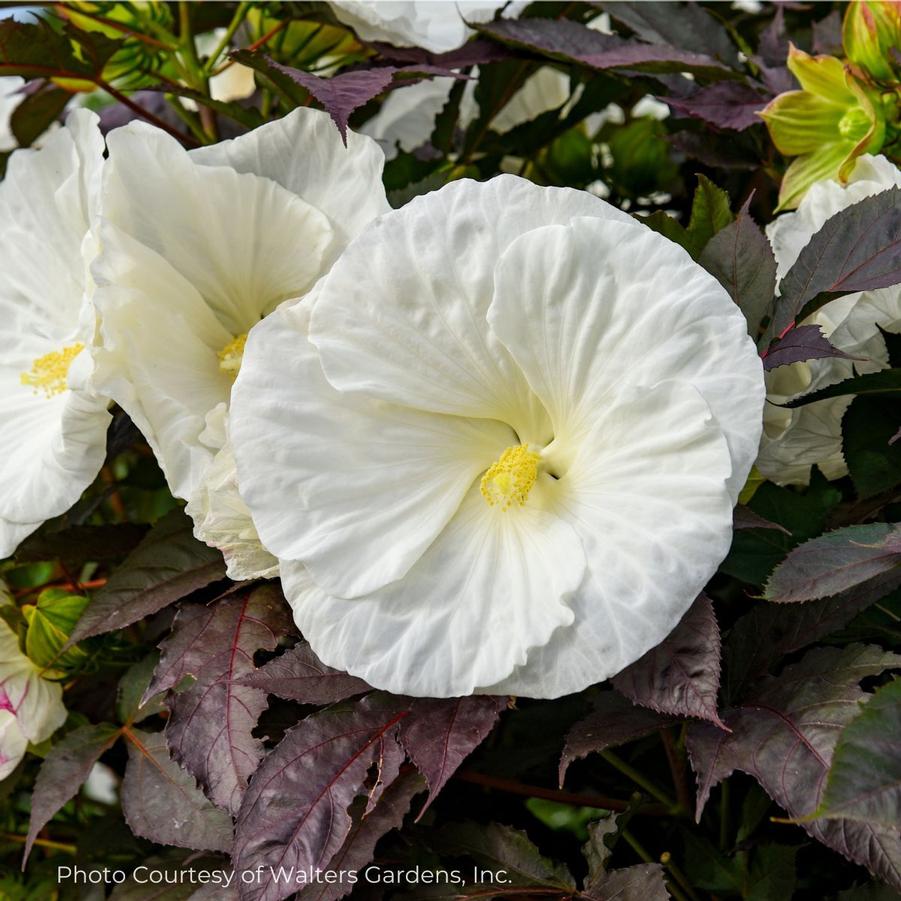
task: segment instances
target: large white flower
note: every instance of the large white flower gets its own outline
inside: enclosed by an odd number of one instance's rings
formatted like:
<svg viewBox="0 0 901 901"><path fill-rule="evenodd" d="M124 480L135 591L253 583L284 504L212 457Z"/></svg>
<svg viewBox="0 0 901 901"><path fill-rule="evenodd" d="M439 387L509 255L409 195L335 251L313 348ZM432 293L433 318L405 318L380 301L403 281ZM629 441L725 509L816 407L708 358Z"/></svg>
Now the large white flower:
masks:
<svg viewBox="0 0 901 901"><path fill-rule="evenodd" d="M73 387L90 368L89 355L81 352L91 340L93 322L87 266L94 246L90 230L97 213L103 146L95 115L85 110L71 113L66 127L49 134L40 150L18 150L9 160L6 176L0 186L0 336L4 349L0 363L0 558L11 555L20 541L47 519L67 511L95 477L104 459L108 401L81 387Z"/></svg>
<svg viewBox="0 0 901 901"><path fill-rule="evenodd" d="M526 6L526 2L506 2L495 0L430 0L426 3L419 0L333 0L331 7L338 19L352 28L360 38L366 41L384 42L397 46L421 47L435 53L451 51L461 46L473 32L465 22L489 22L502 7L504 17L514 17Z"/></svg>
<svg viewBox="0 0 901 901"><path fill-rule="evenodd" d="M0 780L6 778L15 768L24 755L29 742L36 744L49 738L66 720L66 711L62 701L62 685L43 678L41 670L20 650L17 635L4 620L0 619Z"/></svg>
<svg viewBox="0 0 901 901"><path fill-rule="evenodd" d="M857 359L827 358L780 367L767 373L768 401L764 415L764 429L757 466L763 475L780 484L808 484L812 466L816 464L829 479L848 473L842 452L841 420L852 398L842 397L823 400L792 410L779 404L846 379L856 372L874 372L887 366L887 350L879 330L901 332L901 287L893 287L845 296L826 304L801 324L818 324L834 346ZM767 227L781 280L815 233L836 213L861 200L901 184L901 170L883 156L865 156L860 157L846 187L828 179L813 185L795 212L783 214Z"/></svg>
<svg viewBox="0 0 901 901"><path fill-rule="evenodd" d="M382 217L350 245L306 302L282 307L251 334L233 395L231 427L241 489L264 543L280 559L283 585L300 628L323 660L393 692L430 696L464 695L477 690L554 698L615 674L671 631L729 549L732 506L757 450L764 391L761 367L740 314L721 287L677 246L588 193L537 186L510 175L483 184L460 180Z"/></svg>
<svg viewBox="0 0 901 901"><path fill-rule="evenodd" d="M304 296L363 226L388 208L381 180L383 155L373 140L350 133L346 149L327 114L304 108L234 140L189 152L162 131L138 122L111 133L103 189L102 251L95 264L96 304L101 317L96 380L130 415L152 447L174 494L190 501L198 537L223 549L233 578L248 578L267 573L275 563L266 555L245 554L255 539L252 524L236 493L220 496L234 484L228 475L227 406L248 332L283 301ZM242 565L256 558L261 567ZM236 516L245 524L235 532Z"/></svg>

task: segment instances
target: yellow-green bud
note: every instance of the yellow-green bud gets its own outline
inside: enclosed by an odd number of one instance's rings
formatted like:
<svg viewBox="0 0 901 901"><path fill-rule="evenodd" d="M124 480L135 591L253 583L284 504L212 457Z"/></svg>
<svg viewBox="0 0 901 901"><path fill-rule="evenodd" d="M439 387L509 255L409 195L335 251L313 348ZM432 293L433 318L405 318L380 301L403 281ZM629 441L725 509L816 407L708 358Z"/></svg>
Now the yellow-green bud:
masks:
<svg viewBox="0 0 901 901"><path fill-rule="evenodd" d="M876 81L892 81L898 77L898 67L892 57L892 49L901 50L901 0L854 0L847 7L843 22L843 46L848 59L863 69Z"/></svg>

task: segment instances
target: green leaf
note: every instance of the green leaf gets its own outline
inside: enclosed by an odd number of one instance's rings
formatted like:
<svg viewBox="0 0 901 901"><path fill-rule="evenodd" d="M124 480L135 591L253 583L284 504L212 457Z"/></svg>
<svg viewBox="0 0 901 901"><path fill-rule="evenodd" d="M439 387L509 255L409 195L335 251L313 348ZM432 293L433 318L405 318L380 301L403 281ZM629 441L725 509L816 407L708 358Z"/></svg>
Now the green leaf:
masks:
<svg viewBox="0 0 901 901"><path fill-rule="evenodd" d="M728 194L703 175L698 174L698 182L693 201L691 216L687 230L696 252L691 254L697 258L703 249L714 236L733 221Z"/></svg>
<svg viewBox="0 0 901 901"><path fill-rule="evenodd" d="M901 827L901 679L895 679L877 690L858 716L848 724L839 736L822 801L818 812L820 816L879 823L896 829Z"/></svg>
<svg viewBox="0 0 901 901"><path fill-rule="evenodd" d="M121 678L117 689L116 712L120 722L127 724L138 723L152 715L162 712L165 708L163 701L165 693L161 692L151 697L142 705L141 700L149 685L159 658L159 653L154 650L140 661L132 665Z"/></svg>
<svg viewBox="0 0 901 901"><path fill-rule="evenodd" d="M69 93L48 83L39 90L28 95L17 105L10 118L10 127L20 147L28 147L49 128L51 124L59 119L71 97Z"/></svg>
<svg viewBox="0 0 901 901"><path fill-rule="evenodd" d="M795 846L776 844L758 845L752 856L747 887L742 897L747 901L789 901L793 898L797 880L795 861L799 848Z"/></svg>
<svg viewBox="0 0 901 901"><path fill-rule="evenodd" d="M86 651L76 646L61 654L88 602L87 596L73 594L61 589L47 589L39 594L36 606L26 605L21 609L28 624L25 640L25 650L28 657L39 666L63 669L79 666L87 657Z"/></svg>

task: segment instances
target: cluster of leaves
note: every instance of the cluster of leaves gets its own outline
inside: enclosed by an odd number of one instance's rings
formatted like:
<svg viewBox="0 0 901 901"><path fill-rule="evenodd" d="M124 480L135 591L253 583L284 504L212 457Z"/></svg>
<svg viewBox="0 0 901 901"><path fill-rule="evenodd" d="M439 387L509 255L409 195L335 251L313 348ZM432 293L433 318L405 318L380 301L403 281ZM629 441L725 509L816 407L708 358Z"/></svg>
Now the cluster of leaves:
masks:
<svg viewBox="0 0 901 901"><path fill-rule="evenodd" d="M891 341L892 368L843 382L800 400L854 394L842 431L850 477L830 483L817 473L805 490L761 484L736 511L734 544L720 571L669 638L609 683L554 702L478 697L445 701L394 697L323 665L293 626L277 584L230 584L218 553L197 542L137 431L117 412L102 475L73 511L41 528L0 570L16 601L2 612L23 633L29 655L64 679L69 721L0 787L2 898L80 897L78 885L56 883L58 865L117 866L127 875L142 863L174 875L165 898L407 898L758 899L888 899L901 890L901 690L890 674L901 667L901 445L890 443L901 425L901 354ZM455 77L429 139L389 161L384 178L395 206L462 175L483 178L512 169L540 183L594 189L679 244L720 281L744 313L767 368L838 354L816 326L796 325L831 298L901 281L901 207L898 188L860 202L826 222L776 288L776 260L759 224L771 219L785 162L774 152L757 112L793 83L785 64L789 44L830 53L841 43L841 8L787 4L750 13L717 4L602 3L618 30L606 35L585 25L599 10L594 4L532 3L520 18L483 23L472 41L449 54L362 44L321 3L65 4L36 24L0 20L0 72L29 79L11 126L21 146L32 144L61 113L73 91L85 92L108 128L140 115L192 146L240 133L299 105L322 105L342 131L369 120L388 94L424 78ZM518 88L543 65L569 76L570 101L502 133L492 123ZM236 62L254 69L257 91L238 103L212 99L209 79ZM261 874L217 891L177 882L177 875L192 867ZM664 121L632 115L591 126L613 103L628 111L648 93L665 100L672 114ZM99 761L121 780L118 803L107 803L80 789ZM374 884L316 881L316 871L364 871L409 874ZM160 897L132 876L110 892L119 901ZM198 55L193 35L222 27L226 37L209 56ZM410 872L465 873L461 883L410 882ZM476 115L461 117L462 92L475 77Z"/></svg>

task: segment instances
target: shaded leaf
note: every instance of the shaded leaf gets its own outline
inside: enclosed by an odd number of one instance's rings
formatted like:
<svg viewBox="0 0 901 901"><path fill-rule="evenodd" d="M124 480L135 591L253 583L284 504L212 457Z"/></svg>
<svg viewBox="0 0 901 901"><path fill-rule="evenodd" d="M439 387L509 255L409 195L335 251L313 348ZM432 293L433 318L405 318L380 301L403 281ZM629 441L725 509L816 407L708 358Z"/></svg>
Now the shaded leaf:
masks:
<svg viewBox="0 0 901 901"><path fill-rule="evenodd" d="M823 333L819 325L812 324L793 327L780 339L770 346L762 356L764 369L768 371L784 365L815 359L834 357L852 359L849 355L834 347Z"/></svg>
<svg viewBox="0 0 901 901"><path fill-rule="evenodd" d="M574 760L582 758L589 754L627 743L650 734L661 728L672 724L674 720L670 717L633 704L627 699L615 692L604 692L594 699L594 711L571 728L567 734L558 772L559 784L563 785L567 769Z"/></svg>
<svg viewBox="0 0 901 901"><path fill-rule="evenodd" d="M716 709L720 677L720 634L712 604L702 593L667 638L613 678L613 686L634 703L665 714L701 718L722 726Z"/></svg>
<svg viewBox="0 0 901 901"><path fill-rule="evenodd" d="M766 677L740 707L725 712L723 718L732 731L728 734L705 723L690 725L688 736L689 755L698 779L698 819L714 786L737 769L750 774L792 818L802 818L818 807L839 733L858 713L858 703L869 698L859 687L860 680L901 664L901 656L863 645L852 645L843 649L825 648L811 650L799 663L787 667L778 677ZM799 823L808 833L845 857L867 867L875 876L901 888L901 833L878 824L820 818Z"/></svg>
<svg viewBox="0 0 901 901"><path fill-rule="evenodd" d="M159 659L159 653L153 651L142 660L132 665L120 679L117 690L116 712L120 722L127 724L137 723L166 709L163 694L151 693L144 701L144 696L149 686Z"/></svg>
<svg viewBox="0 0 901 901"><path fill-rule="evenodd" d="M77 80L93 80L100 76L106 63L121 44L97 32L89 33L67 26L61 32L53 29L44 19L37 22L20 22L8 17L0 22L0 75L19 75L29 78L67 78ZM80 51L78 53L69 38L76 40Z"/></svg>
<svg viewBox="0 0 901 901"><path fill-rule="evenodd" d="M851 395L866 396L887 396L892 397L901 393L901 368L892 368L853 377L814 392L802 396L783 405L790 408L800 407L827 398Z"/></svg>
<svg viewBox="0 0 901 901"><path fill-rule="evenodd" d="M429 787L429 797L419 816L425 811L463 761L489 735L506 703L506 699L501 697L473 696L445 700L413 699L408 714L401 724L400 739L410 758L426 779Z"/></svg>
<svg viewBox="0 0 901 901"><path fill-rule="evenodd" d="M238 817L233 858L237 871L264 868L264 879L244 888L244 901L277 901L292 895L297 886L277 878L278 867L301 869L323 867L339 852L354 825L348 809L354 800L364 793L367 775L383 742L393 741L404 712L399 702L383 695L369 695L352 706L329 708L307 718L289 732L263 762L250 783Z"/></svg>
<svg viewBox="0 0 901 901"><path fill-rule="evenodd" d="M128 729L123 732L128 741L128 760L121 788L122 813L133 834L159 844L202 850L229 851L232 843L232 822L230 817L211 803L196 785L193 777L182 769L170 756L163 733L149 733L135 729Z"/></svg>
<svg viewBox="0 0 901 901"><path fill-rule="evenodd" d="M364 816L362 802L355 805L356 809L351 810L353 825L343 845L326 867L326 871L344 873L363 869L373 859L376 843L387 833L401 826L415 796L426 788L421 775L411 769L387 787L375 808ZM336 901L350 892L354 886L349 881L333 884L311 885L297 893L297 901Z"/></svg>
<svg viewBox="0 0 901 901"><path fill-rule="evenodd" d="M878 689L859 714L843 729L836 746L826 787L818 813L823 816L878 823L897 829L901 824L901 679L896 679Z"/></svg>
<svg viewBox="0 0 901 901"><path fill-rule="evenodd" d="M769 242L749 214L750 197L734 219L711 237L700 254L699 261L724 287L741 310L747 321L749 334L756 339L760 325L773 300L776 280L776 262ZM726 216L722 209L720 222Z"/></svg>
<svg viewBox="0 0 901 901"><path fill-rule="evenodd" d="M785 560L775 570L765 585L765 597L773 603L804 602L833 596L870 580L898 567L901 562L901 528L883 523L873 523L842 528L808 541L791 551Z"/></svg>
<svg viewBox="0 0 901 901"><path fill-rule="evenodd" d="M691 52L664 44L652 44L626 40L612 35L605 35L569 19L523 18L519 19L502 19L487 23L473 25L479 32L510 46L522 48L563 62L581 64L597 70L623 68L646 72L679 72L688 71L698 75L723 78L733 77L731 71L720 62L705 54Z"/></svg>
<svg viewBox="0 0 901 901"><path fill-rule="evenodd" d="M31 800L31 810L29 828L25 847L24 860L28 859L34 841L38 834L51 819L79 790L88 777L93 766L104 752L113 745L121 732L116 726L105 724L83 726L71 732L51 748L42 764L36 780Z"/></svg>
<svg viewBox="0 0 901 901"><path fill-rule="evenodd" d="M824 302L832 296L887 287L901 282L901 188L895 187L864 199L842 210L828 220L803 249L794 264L782 280L771 331L778 337L802 314L806 315L813 311L807 304L821 295L826 295Z"/></svg>
<svg viewBox="0 0 901 901"><path fill-rule="evenodd" d="M448 824L438 832L433 841L434 846L445 853L470 857L479 865L496 872L501 871L506 875L507 887L538 888L552 889L565 893L574 893L575 884L572 876L564 864L555 862L541 855L539 849L531 842L526 833L498 823L483 824L468 823Z"/></svg>
<svg viewBox="0 0 901 901"><path fill-rule="evenodd" d="M16 561L30 562L59 559L68 569L78 569L87 562L107 562L122 559L136 547L148 531L146 526L132 523L119 523L100 525L80 525L57 531L39 531L24 541L15 552Z"/></svg>
<svg viewBox="0 0 901 901"><path fill-rule="evenodd" d="M331 704L371 690L370 686L362 680L324 665L314 653L308 642L302 641L296 645L239 680L241 684L256 688L280 698L318 706Z"/></svg>
<svg viewBox="0 0 901 901"><path fill-rule="evenodd" d="M71 96L68 92L47 83L38 90L27 94L14 110L9 121L11 129L20 147L28 147L49 128L51 124L59 120Z"/></svg>
<svg viewBox="0 0 901 901"><path fill-rule="evenodd" d="M792 534L782 526L769 520L755 512L746 506L738 505L733 512L733 530L754 529L768 529L777 530L786 535Z"/></svg>
<svg viewBox="0 0 901 901"><path fill-rule="evenodd" d="M675 113L680 113L702 120L719 128L741 131L764 121L756 114L765 107L769 99L747 85L736 82L720 82L702 88L687 97L669 97L663 98Z"/></svg>
<svg viewBox="0 0 901 901"><path fill-rule="evenodd" d="M208 901L238 901L237 875L233 873L226 858L188 851L170 851L148 858L140 863L147 869L137 871L122 883L115 886L110 896L110 901ZM199 880L190 873L190 869L209 872L212 880L205 885L198 886ZM161 882L152 881L148 878L151 870L162 874ZM233 877L230 884L226 885L229 876Z"/></svg>
<svg viewBox="0 0 901 901"><path fill-rule="evenodd" d="M578 897L588 901L661 901L669 901L670 895L666 886L663 867L656 863L643 863L607 872L602 879L585 887Z"/></svg>
<svg viewBox="0 0 901 901"><path fill-rule="evenodd" d="M901 397L880 398L872 396L854 398L847 410L842 422L842 449L852 481L860 499L866 499L894 489L901 483L901 446L891 444L895 430L894 425L901 416Z"/></svg>
<svg viewBox="0 0 901 901"><path fill-rule="evenodd" d="M194 676L194 683L171 700L166 736L173 757L196 778L212 802L236 815L246 786L262 756L262 742L251 734L261 713L266 707L266 692L240 683L241 678L254 671L253 655L259 649L274 650L281 636L291 627L289 609L279 590L269 584L207 605L185 605L179 610L168 638L161 645L161 658L146 696L175 687L187 676Z"/></svg>
<svg viewBox="0 0 901 901"><path fill-rule="evenodd" d="M71 643L126 627L199 589L225 577L225 565L220 552L194 539L192 521L179 509L172 511L160 520L112 575L106 585L94 595L72 634Z"/></svg>

